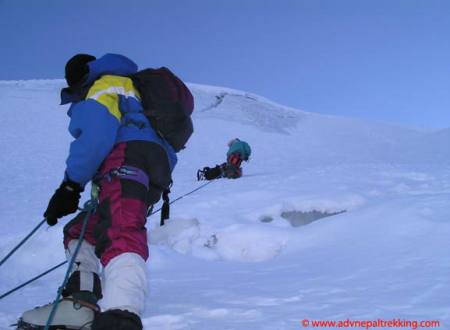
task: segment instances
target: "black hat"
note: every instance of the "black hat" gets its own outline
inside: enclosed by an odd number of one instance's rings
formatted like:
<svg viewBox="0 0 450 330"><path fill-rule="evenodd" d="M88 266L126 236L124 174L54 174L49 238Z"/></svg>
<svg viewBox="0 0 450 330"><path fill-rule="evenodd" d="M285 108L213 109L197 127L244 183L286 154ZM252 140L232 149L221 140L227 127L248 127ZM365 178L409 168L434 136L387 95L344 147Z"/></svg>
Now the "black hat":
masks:
<svg viewBox="0 0 450 330"><path fill-rule="evenodd" d="M65 78L69 87L72 87L78 83L81 82L84 77L88 74L89 70L87 63L96 60L96 57L86 54L77 54L70 59L66 64L65 69Z"/></svg>

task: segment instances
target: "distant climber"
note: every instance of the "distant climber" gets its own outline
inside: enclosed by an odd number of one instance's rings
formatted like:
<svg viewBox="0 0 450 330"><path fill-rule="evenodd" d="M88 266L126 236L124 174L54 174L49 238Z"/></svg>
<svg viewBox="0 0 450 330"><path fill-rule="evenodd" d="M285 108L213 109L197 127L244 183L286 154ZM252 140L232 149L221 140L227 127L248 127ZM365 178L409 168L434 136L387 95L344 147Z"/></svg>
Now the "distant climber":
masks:
<svg viewBox="0 0 450 330"><path fill-rule="evenodd" d="M228 143L229 148L227 154L227 161L220 165L216 165L216 166L212 168L208 167L204 167L202 170L198 170L197 175L197 180L212 180L220 178L227 178L234 179L238 178L242 176L242 170L241 165L242 161L248 161L251 154L251 149L248 143L237 138L235 138Z"/></svg>

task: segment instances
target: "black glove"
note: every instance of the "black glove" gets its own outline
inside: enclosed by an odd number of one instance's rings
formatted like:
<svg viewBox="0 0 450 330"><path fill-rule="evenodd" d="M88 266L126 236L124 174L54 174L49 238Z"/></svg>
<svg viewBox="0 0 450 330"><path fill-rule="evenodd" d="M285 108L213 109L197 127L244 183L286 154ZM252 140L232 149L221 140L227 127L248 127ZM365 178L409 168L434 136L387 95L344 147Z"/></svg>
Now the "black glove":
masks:
<svg viewBox="0 0 450 330"><path fill-rule="evenodd" d="M46 212L45 210L44 217L46 218L48 225L52 226L56 224L59 218L75 212L77 211L78 206L82 190L84 189L77 183L69 180L62 183L56 191L50 200Z"/></svg>
<svg viewBox="0 0 450 330"><path fill-rule="evenodd" d="M222 177L223 173L222 167L220 165L216 165L214 168L206 167L203 168L203 170L199 170L197 174L198 181L199 180L211 180L216 179Z"/></svg>

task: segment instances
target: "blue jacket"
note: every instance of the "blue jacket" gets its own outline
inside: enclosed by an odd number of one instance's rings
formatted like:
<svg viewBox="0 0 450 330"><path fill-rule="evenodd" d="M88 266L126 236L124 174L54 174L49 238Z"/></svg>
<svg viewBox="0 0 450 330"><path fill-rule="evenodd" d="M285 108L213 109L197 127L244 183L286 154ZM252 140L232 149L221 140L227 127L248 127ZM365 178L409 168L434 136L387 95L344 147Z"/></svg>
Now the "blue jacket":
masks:
<svg viewBox="0 0 450 330"><path fill-rule="evenodd" d="M87 95L81 99L76 95L70 94L63 90L61 94L62 104L72 103L68 111L68 116L70 117L69 132L76 139L71 143L69 155L66 162L66 177L67 177L83 186L92 179L100 165L113 148L115 144L133 140L139 140L155 142L163 147L167 154L171 170L176 166L177 157L172 147L163 139L156 134L143 113L139 93L134 87L130 78L125 77L137 72L137 65L125 56L113 54L107 54L102 57L89 63L89 74L84 86L87 90Z"/></svg>

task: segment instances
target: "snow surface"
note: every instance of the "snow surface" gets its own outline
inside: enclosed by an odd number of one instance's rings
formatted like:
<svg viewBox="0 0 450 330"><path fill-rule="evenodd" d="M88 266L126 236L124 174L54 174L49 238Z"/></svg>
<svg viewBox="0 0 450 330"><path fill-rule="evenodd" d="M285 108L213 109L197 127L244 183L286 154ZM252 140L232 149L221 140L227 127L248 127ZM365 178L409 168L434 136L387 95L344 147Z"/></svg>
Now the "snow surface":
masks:
<svg viewBox="0 0 450 330"><path fill-rule="evenodd" d="M149 262L150 290L143 319L145 329L221 329L302 329L301 320L374 320L378 319L439 320L443 329L450 328L450 222L450 165L449 130L430 133L379 123L313 114L281 106L259 96L230 89L190 84L196 98L195 133L186 150L179 154L180 160L174 174L173 199L201 185L195 178L196 169L224 162L228 141L235 136L248 141L254 150L250 162L244 165L244 177L237 180L218 180L173 204L167 226L159 227L159 216L152 216L148 224L151 258ZM66 130L68 123L64 107L59 106L59 90L64 84L59 80L0 82L1 123L0 154L0 180L3 197L0 201L0 258L4 255L38 223L51 195L62 179L70 138ZM64 260L62 228L68 217L55 227L41 230L0 268L0 294ZM65 270L59 270L0 301L0 329L7 329L24 310L53 300ZM281 215L291 211L341 213L315 221L307 225L295 227Z"/></svg>

